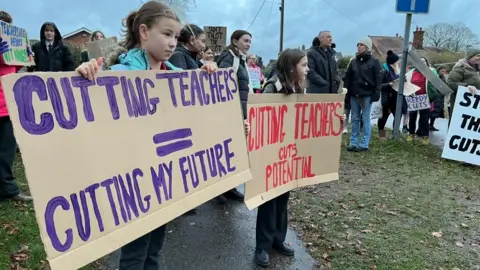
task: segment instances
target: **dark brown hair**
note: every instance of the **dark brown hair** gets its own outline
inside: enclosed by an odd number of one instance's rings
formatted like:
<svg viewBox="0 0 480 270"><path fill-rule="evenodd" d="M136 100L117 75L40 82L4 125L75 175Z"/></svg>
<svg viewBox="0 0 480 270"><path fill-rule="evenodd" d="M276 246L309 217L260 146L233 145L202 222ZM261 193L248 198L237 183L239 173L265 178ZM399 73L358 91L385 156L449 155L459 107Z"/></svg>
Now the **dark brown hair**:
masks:
<svg viewBox="0 0 480 270"><path fill-rule="evenodd" d="M14 21L13 20L10 14L4 11L0 11L0 21L3 21L10 24Z"/></svg>
<svg viewBox="0 0 480 270"><path fill-rule="evenodd" d="M277 61L276 65L278 74L278 78L283 87L282 88L281 93L289 94L298 93L303 93L304 89L303 82L299 80L296 68L300 62L302 58L306 56L305 52L299 49L287 49L282 51Z"/></svg>
<svg viewBox="0 0 480 270"><path fill-rule="evenodd" d="M140 25L145 24L149 29L162 18L169 18L181 22L177 16L174 11L164 4L156 1L149 1L142 5L142 6L138 11L134 11L129 14L123 23L125 30L123 30L124 34L124 40L119 44L129 50L138 47L140 44L140 38L139 29Z"/></svg>
<svg viewBox="0 0 480 270"><path fill-rule="evenodd" d="M91 41L95 41L96 36L98 33L102 34L102 35L105 39L105 36L103 32L98 30L97 30L93 32L90 39Z"/></svg>
<svg viewBox="0 0 480 270"><path fill-rule="evenodd" d="M235 30L232 34L230 39L230 43L227 49L231 49L238 57L240 54L238 49L234 44L234 40L236 40L238 41L241 37L245 35L250 35L248 36L252 37L251 33L248 32L244 30Z"/></svg>
<svg viewBox="0 0 480 270"><path fill-rule="evenodd" d="M198 26L194 24L186 24L182 29L178 38L178 42L185 43L189 43L192 36L193 37L197 37L205 32L204 31L204 30Z"/></svg>

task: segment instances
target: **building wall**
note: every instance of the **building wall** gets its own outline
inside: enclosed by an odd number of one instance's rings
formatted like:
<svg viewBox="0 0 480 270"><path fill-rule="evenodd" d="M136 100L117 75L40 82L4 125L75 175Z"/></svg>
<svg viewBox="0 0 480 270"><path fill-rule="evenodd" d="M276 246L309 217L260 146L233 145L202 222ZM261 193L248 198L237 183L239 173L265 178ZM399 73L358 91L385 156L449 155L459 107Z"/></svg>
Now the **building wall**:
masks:
<svg viewBox="0 0 480 270"><path fill-rule="evenodd" d="M86 42L90 41L90 37L91 35L86 32L81 32L79 33L78 33L65 39L65 41L67 41L83 47Z"/></svg>

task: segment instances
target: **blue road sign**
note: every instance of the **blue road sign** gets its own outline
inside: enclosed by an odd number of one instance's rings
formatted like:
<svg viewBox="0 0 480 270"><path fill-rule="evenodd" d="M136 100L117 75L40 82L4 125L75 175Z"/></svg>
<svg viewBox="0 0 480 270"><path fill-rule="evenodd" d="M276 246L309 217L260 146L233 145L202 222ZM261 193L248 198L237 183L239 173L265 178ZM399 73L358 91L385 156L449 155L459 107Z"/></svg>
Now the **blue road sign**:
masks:
<svg viewBox="0 0 480 270"><path fill-rule="evenodd" d="M396 0L396 12L399 13L424 14L429 14L430 0Z"/></svg>

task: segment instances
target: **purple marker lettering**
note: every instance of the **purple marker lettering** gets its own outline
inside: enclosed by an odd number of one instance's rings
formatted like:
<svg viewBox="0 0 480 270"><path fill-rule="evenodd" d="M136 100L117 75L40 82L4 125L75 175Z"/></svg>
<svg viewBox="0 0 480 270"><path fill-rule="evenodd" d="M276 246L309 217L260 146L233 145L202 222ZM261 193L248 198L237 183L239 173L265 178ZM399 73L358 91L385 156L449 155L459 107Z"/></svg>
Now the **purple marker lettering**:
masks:
<svg viewBox="0 0 480 270"><path fill-rule="evenodd" d="M168 164L164 163L162 164L164 171L166 171L169 178L169 182L168 186L169 192L168 191L169 196L169 200L172 199L173 181L173 163L171 160Z"/></svg>
<svg viewBox="0 0 480 270"><path fill-rule="evenodd" d="M70 78L73 86L76 87L80 88L80 91L82 99L84 116L87 121L90 122L94 121L94 115L91 104L91 101L89 96L88 87L96 85L95 84L95 82L87 79L82 76L75 76Z"/></svg>
<svg viewBox="0 0 480 270"><path fill-rule="evenodd" d="M227 95L227 100L229 101L234 99L233 93L232 92L229 86L229 72L225 71L223 73L224 77L225 87Z"/></svg>
<svg viewBox="0 0 480 270"><path fill-rule="evenodd" d="M201 70L200 73L199 78L200 76L199 82L200 80L200 87L203 94L203 98L205 105L209 105L210 103L210 95L205 89L205 82L210 80L207 72L205 70Z"/></svg>
<svg viewBox="0 0 480 270"><path fill-rule="evenodd" d="M112 178L113 180L113 182L117 196L117 198L119 205L121 215L124 222L127 223L127 216L125 208L123 201L121 190L119 186L117 175Z"/></svg>
<svg viewBox="0 0 480 270"><path fill-rule="evenodd" d="M196 151L195 156L198 157L201 167L203 178L205 182L207 179L207 174L205 165L205 161L204 157L205 153L205 150L201 150L197 152Z"/></svg>
<svg viewBox="0 0 480 270"><path fill-rule="evenodd" d="M56 209L60 206L64 211L70 210L70 205L65 197L61 196L58 196L53 198L47 203L44 214L45 225L47 233L50 239L52 245L56 250L60 252L64 252L68 250L71 246L73 242L73 232L71 228L65 230L66 238L65 242L61 243L56 231L55 222L54 217Z"/></svg>
<svg viewBox="0 0 480 270"><path fill-rule="evenodd" d="M212 177L216 177L218 174L218 173L215 156L215 152L214 148L210 148L209 151L207 149L207 158L209 166L210 174Z"/></svg>
<svg viewBox="0 0 480 270"><path fill-rule="evenodd" d="M177 73L157 73L156 76L157 79L168 79L168 83L170 91L172 102L173 106L176 107L178 106L176 96L175 89L173 83L173 79L177 79L183 77L188 77L188 72L179 72Z"/></svg>
<svg viewBox="0 0 480 270"><path fill-rule="evenodd" d="M189 160L190 174L192 178L192 185L195 189L199 184L199 177L197 168L196 163L195 156L193 155L192 154L190 158L189 156ZM192 168L193 166L193 170Z"/></svg>
<svg viewBox="0 0 480 270"><path fill-rule="evenodd" d="M127 79L125 76L121 76L120 79L120 83L122 88L122 92L125 100L127 111L129 116L132 117L134 116L134 111L132 105L128 91L128 84ZM139 116L137 115L136 115L135 116Z"/></svg>
<svg viewBox="0 0 480 270"><path fill-rule="evenodd" d="M129 173L126 174L126 179L128 187L128 192L126 187L122 176L120 175L117 177L120 187L123 199L128 220L131 221L132 217L131 212L133 211L134 215L138 218L139 215L138 210L136 203L135 196L132 184L131 177Z"/></svg>
<svg viewBox="0 0 480 270"><path fill-rule="evenodd" d="M221 159L223 155L223 149L221 144L217 144L214 146L215 150L215 155L217 166L218 166L219 176L222 177L222 176L227 174L226 170L223 164L222 163Z"/></svg>
<svg viewBox="0 0 480 270"><path fill-rule="evenodd" d="M191 82L190 86L191 96L191 104L194 105L196 104L196 101L197 97L200 104L200 106L204 106L204 102L203 97L204 99L204 93L203 89L200 84L197 74L197 72L193 70L192 72L191 70Z"/></svg>
<svg viewBox="0 0 480 270"><path fill-rule="evenodd" d="M119 84L119 79L118 77L110 76L103 76L105 77L101 77L97 78L97 84L100 86L105 86L107 94L107 96L111 111L113 119L116 120L120 118L119 108L118 105L115 93L114 86Z"/></svg>
<svg viewBox="0 0 480 270"><path fill-rule="evenodd" d="M185 91L188 91L189 89L188 85L186 83L185 85L184 78L180 76L179 81L181 98L182 104L184 107L192 105L192 103L191 101L186 99L186 96Z"/></svg>
<svg viewBox="0 0 480 270"><path fill-rule="evenodd" d="M85 193L88 193L90 197L92 204L95 216L96 216L97 221L100 233L104 231L104 227L102 217L99 208L98 203L96 197L96 190L99 188L100 184L96 183L85 188Z"/></svg>
<svg viewBox="0 0 480 270"><path fill-rule="evenodd" d="M149 211L150 205L151 195L147 195L144 197L142 202L142 196L139 185L138 181L138 177L143 178L143 172L140 168L135 168L132 172L133 183L136 195L136 196L140 209L143 213L147 213ZM145 202L146 206L144 205L143 201Z"/></svg>
<svg viewBox="0 0 480 270"><path fill-rule="evenodd" d="M232 172L235 171L236 167L232 163L231 161L235 156L234 152L230 152L229 145L232 141L232 139L231 138L224 141L223 145L226 161L227 168L228 172Z"/></svg>
<svg viewBox="0 0 480 270"><path fill-rule="evenodd" d="M19 116L19 120L21 125L25 131L33 135L41 135L46 134L53 130L54 126L53 117L51 113L42 113L40 116L40 123L37 124L35 120L35 110L32 101L33 92L36 92L40 101L44 101L48 100L45 83L41 77L34 75L27 75L18 79L15 83L13 89L16 104L17 104Z"/></svg>
<svg viewBox="0 0 480 270"><path fill-rule="evenodd" d="M65 96L66 104L70 117L68 121L64 114L64 108L63 104L56 82L54 78L48 78L46 83L50 100L55 113L56 120L60 127L70 130L75 128L78 123L78 119L75 101L69 79L67 78L61 78L60 81L61 87Z"/></svg>
<svg viewBox="0 0 480 270"><path fill-rule="evenodd" d="M142 82L141 78L137 77L135 79L136 92L131 79L128 79L129 83L129 90L132 101L139 115L143 116L147 115L147 100L146 100L142 86Z"/></svg>
<svg viewBox="0 0 480 270"><path fill-rule="evenodd" d="M111 186L113 184L113 180L111 179L106 179L99 184L106 189L107 194L109 202L111 208L114 221L115 225L117 226L120 224L115 202L113 198L113 196Z"/></svg>
<svg viewBox="0 0 480 270"><path fill-rule="evenodd" d="M79 237L85 242L88 241L91 234L91 230L89 213L88 206L86 202L86 197L84 191L80 191L80 197L82 208L80 211L80 205L78 201L77 193L72 193L70 196L75 217L75 220ZM82 222L82 209L83 210L83 224Z"/></svg>
<svg viewBox="0 0 480 270"><path fill-rule="evenodd" d="M225 85L222 83L221 78L225 76L223 76L224 71L217 71L217 76L218 92L219 98L222 102L226 102L227 101L225 95L224 96Z"/></svg>
<svg viewBox="0 0 480 270"><path fill-rule="evenodd" d="M187 158L185 157L181 157L179 160L179 164L182 177L183 180L184 192L187 194L189 191L187 180L187 174L189 173L189 169L184 167L186 162L187 162Z"/></svg>
<svg viewBox="0 0 480 270"><path fill-rule="evenodd" d="M152 115L157 111L157 104L159 104L160 100L158 97L153 98L149 98L149 96L147 84L151 87L149 88L154 88L155 86L152 80L145 78L143 83L143 87L145 94L146 100L148 100L148 112L151 116Z"/></svg>
<svg viewBox="0 0 480 270"><path fill-rule="evenodd" d="M229 77L232 82L234 85L234 89L231 89L231 90L232 93L236 93L238 91L238 87L236 75L233 69L229 70Z"/></svg>
<svg viewBox="0 0 480 270"><path fill-rule="evenodd" d="M217 73L211 73L213 74L209 74L209 82L210 90L211 94L212 104L216 104L217 100L219 101L217 98L218 91L217 78Z"/></svg>
<svg viewBox="0 0 480 270"><path fill-rule="evenodd" d="M162 187L165 200L165 201L169 201L168 188L166 183L165 172L164 168L161 163L158 165L158 169L157 171L152 167L150 167L151 174L153 186L154 187L157 198L159 204L162 204L162 197L160 191L160 187Z"/></svg>

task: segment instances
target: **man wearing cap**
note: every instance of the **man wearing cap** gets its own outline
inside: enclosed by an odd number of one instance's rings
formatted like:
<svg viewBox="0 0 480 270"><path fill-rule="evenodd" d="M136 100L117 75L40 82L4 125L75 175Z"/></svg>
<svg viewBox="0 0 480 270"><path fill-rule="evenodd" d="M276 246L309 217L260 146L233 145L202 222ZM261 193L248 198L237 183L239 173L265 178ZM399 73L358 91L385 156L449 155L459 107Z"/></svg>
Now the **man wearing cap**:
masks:
<svg viewBox="0 0 480 270"><path fill-rule="evenodd" d="M368 151L371 134L371 123L370 114L373 102L379 101L380 95L380 89L383 77L380 61L372 56L371 52L372 44L371 38L367 37L360 40L357 44L357 52L355 57L351 62L347 70L345 77L345 86L347 89L347 97L350 102L352 118L351 122L352 128L350 139L350 143L347 149L349 151L359 152ZM362 128L363 130L363 136L359 142L360 133ZM361 120L364 123L361 129Z"/></svg>

